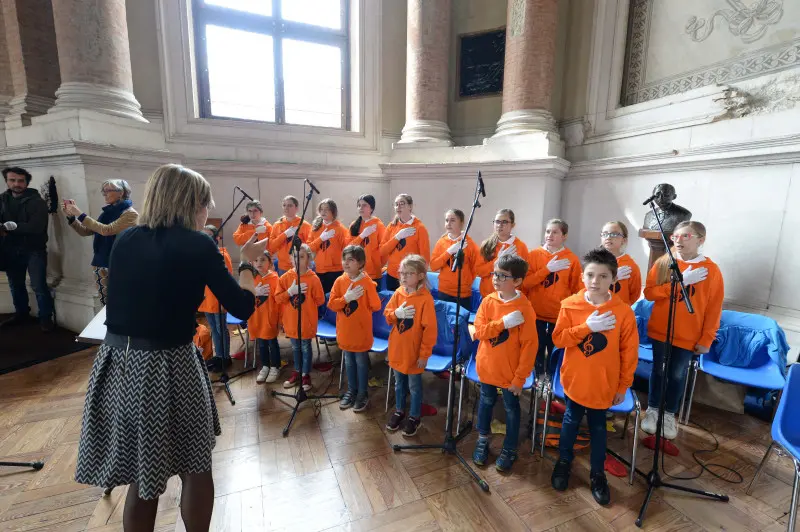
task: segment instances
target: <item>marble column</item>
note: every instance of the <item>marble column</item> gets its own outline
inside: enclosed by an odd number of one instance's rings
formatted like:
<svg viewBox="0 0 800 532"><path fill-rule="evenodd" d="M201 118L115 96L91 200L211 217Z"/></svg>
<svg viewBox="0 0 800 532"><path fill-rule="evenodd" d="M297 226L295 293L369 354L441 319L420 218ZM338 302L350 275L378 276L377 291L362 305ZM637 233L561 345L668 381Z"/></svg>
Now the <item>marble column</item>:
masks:
<svg viewBox="0 0 800 532"><path fill-rule="evenodd" d="M556 124L550 112L551 98L553 88L557 26L558 0L508 0L503 89L502 112L494 137L545 132L556 133Z"/></svg>
<svg viewBox="0 0 800 532"><path fill-rule="evenodd" d="M406 121L399 144L446 146L453 146L447 119L451 10L451 0L408 0L407 29L406 108Z"/></svg>
<svg viewBox="0 0 800 532"><path fill-rule="evenodd" d="M142 115L140 105L134 98L125 4L125 0L106 0L91 2L84 0L52 0L61 76L61 86L56 92L57 100L50 112L56 112L68 109L85 109L146 122Z"/></svg>

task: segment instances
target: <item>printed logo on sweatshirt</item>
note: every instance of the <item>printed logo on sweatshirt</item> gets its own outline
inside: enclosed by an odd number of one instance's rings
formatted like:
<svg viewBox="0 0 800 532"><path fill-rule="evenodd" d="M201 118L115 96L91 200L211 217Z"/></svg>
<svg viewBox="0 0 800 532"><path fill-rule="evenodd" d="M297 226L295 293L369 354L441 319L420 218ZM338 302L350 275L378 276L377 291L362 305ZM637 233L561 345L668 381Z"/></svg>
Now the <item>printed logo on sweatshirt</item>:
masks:
<svg viewBox="0 0 800 532"><path fill-rule="evenodd" d="M399 240L396 246L396 250L399 251L405 248L406 244L407 243L405 238Z"/></svg>
<svg viewBox="0 0 800 532"><path fill-rule="evenodd" d="M602 351L607 347L608 343L606 336L599 332L593 332L586 336L582 342L578 346L587 358Z"/></svg>
<svg viewBox="0 0 800 532"><path fill-rule="evenodd" d="M620 292L622 287L620 282L618 281L613 285L612 289L613 293L617 293Z"/></svg>
<svg viewBox="0 0 800 532"><path fill-rule="evenodd" d="M500 345L508 340L510 336L509 329L504 329L498 336L489 340L491 346L496 347Z"/></svg>
<svg viewBox="0 0 800 532"><path fill-rule="evenodd" d="M545 289L550 287L554 285L559 281L559 277L557 273L558 272L551 272L547 277L542 283L542 285Z"/></svg>
<svg viewBox="0 0 800 532"><path fill-rule="evenodd" d="M256 299L256 307L260 307L263 304L267 302L268 296L257 296Z"/></svg>
<svg viewBox="0 0 800 532"><path fill-rule="evenodd" d="M361 247L366 248L370 243L370 237L368 236L362 240L363 246Z"/></svg>
<svg viewBox="0 0 800 532"><path fill-rule="evenodd" d="M413 318L404 318L406 319L399 320L397 324L397 331L401 334L413 328L414 322Z"/></svg>
<svg viewBox="0 0 800 532"><path fill-rule="evenodd" d="M322 242L320 248L323 252L327 250L331 245L330 239Z"/></svg>
<svg viewBox="0 0 800 532"><path fill-rule="evenodd" d="M687 292L690 298L690 299L694 297L696 290L694 285L689 285L687 288ZM685 298L684 299L683 293L684 292L680 291L678 299L678 302L683 302Z"/></svg>
<svg viewBox="0 0 800 532"><path fill-rule="evenodd" d="M354 300L346 304L343 311L346 317L350 316L357 310L358 306L358 300Z"/></svg>
<svg viewBox="0 0 800 532"><path fill-rule="evenodd" d="M290 302L292 306L294 309L298 309L300 305L306 301L306 297L305 294L300 294L290 297Z"/></svg>

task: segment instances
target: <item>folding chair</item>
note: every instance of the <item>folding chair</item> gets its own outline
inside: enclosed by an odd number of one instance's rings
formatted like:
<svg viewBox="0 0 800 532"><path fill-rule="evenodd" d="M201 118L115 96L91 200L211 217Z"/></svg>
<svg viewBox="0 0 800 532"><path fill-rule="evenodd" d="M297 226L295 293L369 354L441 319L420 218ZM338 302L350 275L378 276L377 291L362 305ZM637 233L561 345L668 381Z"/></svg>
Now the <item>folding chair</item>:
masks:
<svg viewBox="0 0 800 532"><path fill-rule="evenodd" d="M240 320L228 312L226 315L226 325L236 325L239 337L243 339L245 356L244 363L244 367L247 368L247 358L249 350L249 332L247 328L247 320ZM255 356L255 351L253 354L253 363L252 367L255 367L256 363Z"/></svg>

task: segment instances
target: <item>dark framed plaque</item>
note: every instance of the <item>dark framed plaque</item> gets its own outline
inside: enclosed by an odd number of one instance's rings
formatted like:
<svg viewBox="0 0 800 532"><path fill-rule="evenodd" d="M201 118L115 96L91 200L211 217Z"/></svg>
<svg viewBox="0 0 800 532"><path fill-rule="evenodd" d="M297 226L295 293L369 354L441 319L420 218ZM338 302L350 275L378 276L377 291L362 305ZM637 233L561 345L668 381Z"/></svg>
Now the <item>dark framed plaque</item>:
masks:
<svg viewBox="0 0 800 532"><path fill-rule="evenodd" d="M504 27L475 33L458 35L457 88L457 99L498 95L502 93L503 82L506 31Z"/></svg>

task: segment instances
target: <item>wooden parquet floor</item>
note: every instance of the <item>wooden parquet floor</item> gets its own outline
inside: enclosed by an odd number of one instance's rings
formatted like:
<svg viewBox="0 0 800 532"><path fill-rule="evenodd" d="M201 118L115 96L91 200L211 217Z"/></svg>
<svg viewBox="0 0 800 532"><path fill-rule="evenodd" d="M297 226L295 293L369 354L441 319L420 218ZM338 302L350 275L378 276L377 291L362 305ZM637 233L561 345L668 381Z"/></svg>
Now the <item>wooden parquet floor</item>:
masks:
<svg viewBox="0 0 800 532"><path fill-rule="evenodd" d="M239 531L275 530L311 531L426 530L535 531L635 531L634 521L645 490L640 478L630 487L624 479L610 477L613 503L604 509L593 501L588 485L588 454L578 454L569 491L557 494L549 485L554 453L544 460L524 450L510 475L501 475L490 466L480 472L491 485L491 494L483 494L454 458L436 452L392 452L390 444L404 441L402 436L385 432L384 389L372 390L372 407L362 414L339 410L336 403L324 405L316 419L310 404L304 405L287 439L280 432L289 416L289 407L268 395L269 386L258 386L252 373L232 385L237 402L232 407L221 389L217 389L217 402L223 424L223 435L217 440L213 469L216 493L212 530ZM42 471L0 467L0 531L120 531L125 488L117 488L106 498L100 489L73 482L83 402L94 351L89 350L0 377L0 460L45 460ZM745 483L731 484L706 474L686 484L731 494L730 503L713 502L676 492L658 490L647 515L645 530L748 530L766 532L785 530L791 493L792 470L789 459L774 455L752 496L744 492L769 442L768 425L748 416L733 414L695 405L692 418L714 432L721 447L702 458L737 469ZM688 475L698 472L690 451L711 447L714 441L702 429L683 428L677 442L682 452L678 458L666 458L666 470L673 475ZM180 481L173 477L160 501L156 531L183 530L179 509ZM443 412L434 418L426 418L418 440L433 443L442 438ZM426 401L443 408L446 382L426 376ZM610 445L626 457L630 452L631 429L625 440L610 433ZM653 456L640 446L639 465L646 471ZM470 457L475 436L462 443L463 453ZM317 386L328 382L328 374L315 377ZM498 451L502 437L494 437L491 449ZM724 478L733 480L733 475L718 471ZM616 431L622 431L621 419L616 421Z"/></svg>

